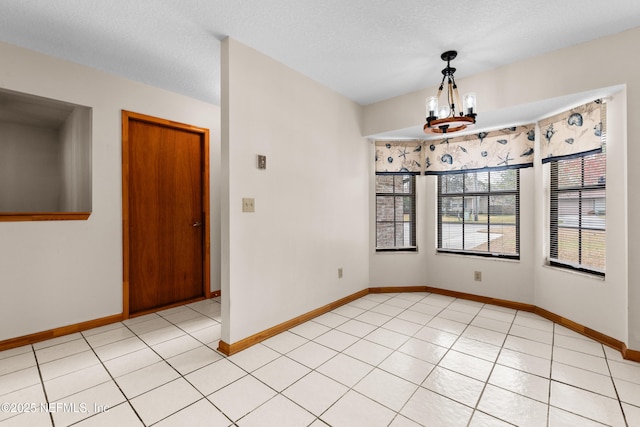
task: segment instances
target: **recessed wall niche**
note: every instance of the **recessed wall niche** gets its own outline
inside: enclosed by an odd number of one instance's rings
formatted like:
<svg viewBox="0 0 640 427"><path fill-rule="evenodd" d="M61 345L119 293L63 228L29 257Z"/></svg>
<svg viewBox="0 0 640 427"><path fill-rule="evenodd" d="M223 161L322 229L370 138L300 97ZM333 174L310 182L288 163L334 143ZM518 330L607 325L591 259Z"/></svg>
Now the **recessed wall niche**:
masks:
<svg viewBox="0 0 640 427"><path fill-rule="evenodd" d="M77 219L87 219L90 213L92 200L91 187L91 108L51 99L0 89L0 220Z"/></svg>

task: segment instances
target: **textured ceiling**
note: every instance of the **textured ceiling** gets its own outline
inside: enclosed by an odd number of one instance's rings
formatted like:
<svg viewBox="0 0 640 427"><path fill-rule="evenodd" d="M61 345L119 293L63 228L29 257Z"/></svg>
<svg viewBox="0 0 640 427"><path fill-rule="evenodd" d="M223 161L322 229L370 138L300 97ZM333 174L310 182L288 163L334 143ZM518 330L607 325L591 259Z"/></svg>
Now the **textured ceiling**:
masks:
<svg viewBox="0 0 640 427"><path fill-rule="evenodd" d="M1 0L0 5L0 40L92 67L219 105L220 40L228 36L256 49L363 105L438 84L442 67L441 52L451 49L459 50L456 77L460 78L543 53L640 26L640 0L496 0L447 2L427 0L48 0Z"/></svg>

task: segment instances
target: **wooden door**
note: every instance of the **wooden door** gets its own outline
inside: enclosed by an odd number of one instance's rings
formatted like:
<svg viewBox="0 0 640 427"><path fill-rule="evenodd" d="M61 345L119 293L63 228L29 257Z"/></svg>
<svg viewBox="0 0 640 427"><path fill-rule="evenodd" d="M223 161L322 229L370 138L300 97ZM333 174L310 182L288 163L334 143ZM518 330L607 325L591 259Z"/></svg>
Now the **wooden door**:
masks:
<svg viewBox="0 0 640 427"><path fill-rule="evenodd" d="M208 130L129 112L123 111L123 183L124 251L124 315L141 313L209 296L208 155Z"/></svg>

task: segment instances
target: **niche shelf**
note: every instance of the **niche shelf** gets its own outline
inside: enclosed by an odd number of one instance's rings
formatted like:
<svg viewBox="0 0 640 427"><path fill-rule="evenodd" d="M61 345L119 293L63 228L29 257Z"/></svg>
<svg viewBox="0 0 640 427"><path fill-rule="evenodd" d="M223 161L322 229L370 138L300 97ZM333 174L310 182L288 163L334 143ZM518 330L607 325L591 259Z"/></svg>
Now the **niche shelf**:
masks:
<svg viewBox="0 0 640 427"><path fill-rule="evenodd" d="M12 91L0 89L0 221L79 220L87 220L92 208L91 162L92 138L91 125L92 111L89 107Z"/></svg>

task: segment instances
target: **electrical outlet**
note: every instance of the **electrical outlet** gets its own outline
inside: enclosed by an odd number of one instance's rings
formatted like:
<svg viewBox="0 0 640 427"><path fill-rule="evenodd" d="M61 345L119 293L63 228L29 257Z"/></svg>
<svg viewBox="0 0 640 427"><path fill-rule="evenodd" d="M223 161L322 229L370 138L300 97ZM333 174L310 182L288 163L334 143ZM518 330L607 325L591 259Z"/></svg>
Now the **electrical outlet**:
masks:
<svg viewBox="0 0 640 427"><path fill-rule="evenodd" d="M482 272L480 271L474 271L474 280L479 282L482 281Z"/></svg>
<svg viewBox="0 0 640 427"><path fill-rule="evenodd" d="M342 278L343 276L343 269L344 268L340 267L338 269L338 278Z"/></svg>
<svg viewBox="0 0 640 427"><path fill-rule="evenodd" d="M255 212L255 199L253 198L243 198L242 201L242 212Z"/></svg>

